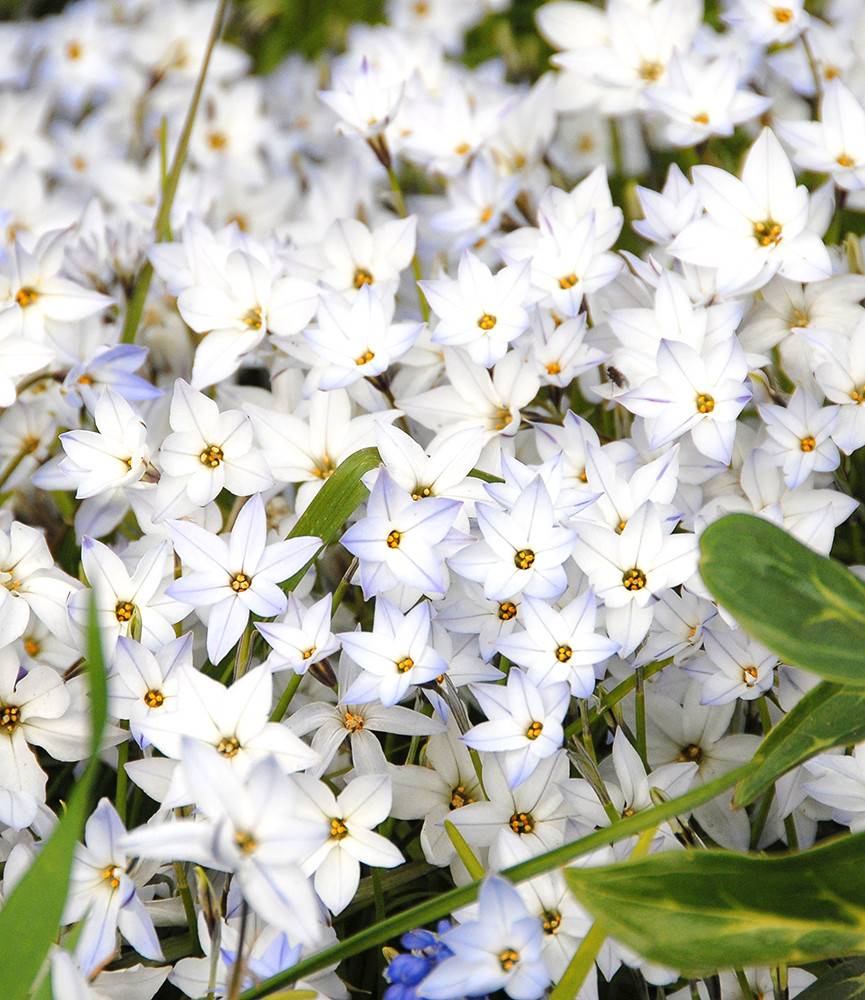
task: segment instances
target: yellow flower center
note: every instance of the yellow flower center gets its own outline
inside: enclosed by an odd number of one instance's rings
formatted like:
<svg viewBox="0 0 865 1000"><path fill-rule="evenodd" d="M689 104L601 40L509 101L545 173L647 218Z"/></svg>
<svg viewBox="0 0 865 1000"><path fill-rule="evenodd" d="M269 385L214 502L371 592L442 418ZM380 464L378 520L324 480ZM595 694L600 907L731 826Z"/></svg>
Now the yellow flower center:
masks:
<svg viewBox="0 0 865 1000"><path fill-rule="evenodd" d="M216 749L219 754L230 759L237 755L240 749L240 743L236 736L222 737L216 746Z"/></svg>
<svg viewBox="0 0 865 1000"><path fill-rule="evenodd" d="M348 836L348 828L341 818L331 818L330 823L330 838L338 841L343 839Z"/></svg>
<svg viewBox="0 0 865 1000"><path fill-rule="evenodd" d="M784 7L774 7L772 11L774 18L780 24L785 24L790 22L794 16L792 9Z"/></svg>
<svg viewBox="0 0 865 1000"><path fill-rule="evenodd" d="M645 60L640 63L638 70L638 74L641 79L648 83L656 82L664 74L664 68L663 64L657 61Z"/></svg>
<svg viewBox="0 0 865 1000"><path fill-rule="evenodd" d="M479 220L482 224L486 224L490 221L493 215L493 208L490 206L486 206L480 214Z"/></svg>
<svg viewBox="0 0 865 1000"><path fill-rule="evenodd" d="M451 810L460 808L465 805L470 804L476 801L473 797L469 796L464 785L460 784L452 789L449 806Z"/></svg>
<svg viewBox="0 0 865 1000"><path fill-rule="evenodd" d="M463 141L454 147L454 151L457 155L462 156L466 156L471 150L471 145L467 142Z"/></svg>
<svg viewBox="0 0 865 1000"><path fill-rule="evenodd" d="M248 310L242 318L242 322L251 329L260 329L263 325L263 311L259 305Z"/></svg>
<svg viewBox="0 0 865 1000"><path fill-rule="evenodd" d="M541 734L543 730L543 723L534 719L530 724L526 732L526 738L532 741L536 740Z"/></svg>
<svg viewBox="0 0 865 1000"><path fill-rule="evenodd" d="M576 285L579 280L576 274L573 272L559 278L558 282L560 289L565 290L572 288Z"/></svg>
<svg viewBox="0 0 865 1000"><path fill-rule="evenodd" d="M30 635L23 640L23 647L26 654L30 657L36 657L41 651L41 643Z"/></svg>
<svg viewBox="0 0 865 1000"><path fill-rule="evenodd" d="M530 813L520 812L512 815L509 821L509 826L513 832L522 835L532 833L535 825L533 817Z"/></svg>
<svg viewBox="0 0 865 1000"><path fill-rule="evenodd" d="M641 590L645 587L647 582L645 573L637 567L624 571L622 579L623 586L630 591L637 591Z"/></svg>
<svg viewBox="0 0 865 1000"><path fill-rule="evenodd" d="M386 539L386 543L389 548L394 549L399 548L401 542L402 534L399 530L394 529L389 532Z"/></svg>
<svg viewBox="0 0 865 1000"><path fill-rule="evenodd" d="M225 457L220 446L211 444L206 446L199 456L199 460L201 464L212 469L219 467Z"/></svg>
<svg viewBox="0 0 865 1000"><path fill-rule="evenodd" d="M39 297L38 291L34 288L29 286L25 286L18 289L15 295L15 300L19 307L23 309L31 306L36 302Z"/></svg>
<svg viewBox="0 0 865 1000"><path fill-rule="evenodd" d="M143 695L143 700L148 708L153 709L161 707L165 701L163 692L157 689L150 689Z"/></svg>
<svg viewBox="0 0 865 1000"><path fill-rule="evenodd" d="M239 572L232 577L230 585L232 590L236 593L244 592L250 588L252 579L242 572Z"/></svg>
<svg viewBox="0 0 865 1000"><path fill-rule="evenodd" d="M792 310L790 325L791 329L798 328L807 327L809 322L809 316L803 309L796 307Z"/></svg>
<svg viewBox="0 0 865 1000"><path fill-rule="evenodd" d="M368 348L354 359L356 366L362 366L372 361L376 354Z"/></svg>
<svg viewBox="0 0 865 1000"><path fill-rule="evenodd" d="M535 553L530 549L519 549L515 554L514 559L515 567L521 570L529 570L535 561Z"/></svg>
<svg viewBox="0 0 865 1000"><path fill-rule="evenodd" d="M303 660L307 660L311 658L315 653L317 648L314 644L301 652Z"/></svg>
<svg viewBox="0 0 865 1000"><path fill-rule="evenodd" d="M567 662L571 659L573 651L569 645L563 644L557 647L555 654L558 661L563 663Z"/></svg>
<svg viewBox="0 0 865 1000"><path fill-rule="evenodd" d="M76 61L80 60L83 54L83 47L78 41L72 40L67 43L65 47L65 52L68 59L72 61Z"/></svg>
<svg viewBox="0 0 865 1000"><path fill-rule="evenodd" d="M405 656L395 663L398 673L405 673L411 670L414 666L414 660L409 656Z"/></svg>
<svg viewBox="0 0 865 1000"><path fill-rule="evenodd" d="M228 136L223 132L215 130L207 133L206 140L208 147L215 151L220 151L226 148L228 144Z"/></svg>
<svg viewBox="0 0 865 1000"><path fill-rule="evenodd" d="M362 716L347 710L344 715L344 719L343 720L345 728L351 733L362 731L365 725L365 721Z"/></svg>
<svg viewBox="0 0 865 1000"><path fill-rule="evenodd" d="M551 362L544 365L548 375L552 376L557 375L561 373L561 366L559 362Z"/></svg>
<svg viewBox="0 0 865 1000"><path fill-rule="evenodd" d="M117 601L115 608L115 614L116 620L120 623L128 623L132 618L135 611L135 605L128 601Z"/></svg>
<svg viewBox="0 0 865 1000"><path fill-rule="evenodd" d="M511 413L509 409L504 407L499 407L496 411L494 417L493 429L497 431L503 430L511 421Z"/></svg>
<svg viewBox="0 0 865 1000"><path fill-rule="evenodd" d="M253 835L247 831L237 830L234 836L234 841L240 852L244 855L250 855L257 849L258 845L257 841Z"/></svg>
<svg viewBox="0 0 865 1000"><path fill-rule="evenodd" d="M9 735L12 735L22 719L19 706L6 705L0 706L0 728Z"/></svg>
<svg viewBox="0 0 865 1000"><path fill-rule="evenodd" d="M335 470L335 464L329 455L323 454L311 471L315 477L323 480L329 478Z"/></svg>
<svg viewBox="0 0 865 1000"><path fill-rule="evenodd" d="M115 866L107 866L102 873L102 879L110 884L111 889L117 889L121 883L117 873L119 869Z"/></svg>
<svg viewBox="0 0 865 1000"><path fill-rule="evenodd" d="M852 401L858 405L865 402L865 384L858 389L854 388L849 394Z"/></svg>
<svg viewBox="0 0 865 1000"><path fill-rule="evenodd" d="M411 494L412 501L418 501L423 498L429 498L432 494L432 487L426 486L416 485Z"/></svg>
<svg viewBox="0 0 865 1000"><path fill-rule="evenodd" d="M502 621L511 621L517 616L517 607L512 601L504 601L499 604L498 613L498 618Z"/></svg>
<svg viewBox="0 0 865 1000"><path fill-rule="evenodd" d="M698 763L702 760L702 750L699 745L691 743L681 748L679 753L676 758L678 762L689 763L691 762Z"/></svg>
<svg viewBox="0 0 865 1000"><path fill-rule="evenodd" d="M744 683L748 686L754 686L758 679L758 670L756 666L750 665L742 669L743 679Z"/></svg>
<svg viewBox="0 0 865 1000"><path fill-rule="evenodd" d="M809 435L800 439L800 448L802 452L809 453L815 450L816 446L816 441L814 437Z"/></svg>
<svg viewBox="0 0 865 1000"><path fill-rule="evenodd" d="M355 289L359 289L366 285L372 285L374 282L374 278L371 272L364 268L359 267L354 271L353 282Z"/></svg>
<svg viewBox="0 0 865 1000"><path fill-rule="evenodd" d="M506 948L499 953L499 962L503 971L510 972L520 959L519 952L511 948Z"/></svg>
<svg viewBox="0 0 865 1000"><path fill-rule="evenodd" d="M495 327L497 320L495 316L485 312L477 321L477 325L484 331L489 331Z"/></svg>
<svg viewBox="0 0 865 1000"><path fill-rule="evenodd" d="M765 220L753 223L753 234L759 245L763 247L776 246L782 241L782 224L775 222L773 219L769 218Z"/></svg>
<svg viewBox="0 0 865 1000"><path fill-rule="evenodd" d="M554 935L558 933L562 921L562 917L560 911L549 911L545 910L542 915L542 924L544 932L549 935Z"/></svg>
<svg viewBox="0 0 865 1000"><path fill-rule="evenodd" d="M692 116L692 121L697 124L708 125L710 120L708 113L704 111L705 112L700 112Z"/></svg>
<svg viewBox="0 0 865 1000"><path fill-rule="evenodd" d="M837 164L843 168L850 168L854 166L855 160L846 153L841 153L836 159Z"/></svg>
<svg viewBox="0 0 865 1000"><path fill-rule="evenodd" d="M697 395L695 403L697 411L702 414L707 414L713 412L715 405L714 398L709 394L701 393Z"/></svg>

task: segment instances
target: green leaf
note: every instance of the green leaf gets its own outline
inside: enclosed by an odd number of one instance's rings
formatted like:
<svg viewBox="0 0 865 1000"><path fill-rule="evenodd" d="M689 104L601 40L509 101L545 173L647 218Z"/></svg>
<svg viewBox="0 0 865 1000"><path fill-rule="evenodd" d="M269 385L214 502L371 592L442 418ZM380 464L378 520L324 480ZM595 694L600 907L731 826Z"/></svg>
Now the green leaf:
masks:
<svg viewBox="0 0 865 1000"><path fill-rule="evenodd" d="M376 449L371 447L354 452L339 465L329 478L298 520L288 537L312 535L320 537L326 546L336 541L346 520L367 496L369 492L361 481L362 475L380 465L380 457ZM303 568L281 585L287 592L294 589L312 564L314 557Z"/></svg>
<svg viewBox="0 0 865 1000"><path fill-rule="evenodd" d="M760 745L752 761L754 767L742 780L737 787L734 798L735 804L740 807L751 803L780 777L802 762L824 751L865 740L865 693L859 688L844 687L824 682L807 693L796 705L769 733Z"/></svg>
<svg viewBox="0 0 865 1000"><path fill-rule="evenodd" d="M474 879L482 879L485 874L485 869L457 827L450 820L445 820L444 828L459 858L470 876Z"/></svg>
<svg viewBox="0 0 865 1000"><path fill-rule="evenodd" d="M697 977L734 966L797 964L865 952L865 833L834 841L807 852L774 857L741 855L730 852L694 850L664 853L643 860L602 867L566 869L565 876L577 901L597 919L603 921L610 935L651 961L674 968L687 977Z"/></svg>
<svg viewBox="0 0 865 1000"><path fill-rule="evenodd" d="M711 524L701 536L700 574L711 593L734 616L742 627L786 661L841 684L865 685L865 584L838 562L819 555L770 522L752 515L730 514Z"/></svg>
<svg viewBox="0 0 865 1000"><path fill-rule="evenodd" d="M818 980L797 995L797 1000L861 1000L865 995L865 963L860 958L842 963L819 976Z"/></svg>
<svg viewBox="0 0 865 1000"><path fill-rule="evenodd" d="M0 968L13 971L4 978L4 1000L25 1000L37 980L52 942L56 939L66 898L74 850L89 812L91 796L99 764L99 753L106 717L107 697L105 671L94 604L90 602L87 645L87 671L89 675L92 731L90 756L82 777L75 784L67 808L33 864L18 884L0 912Z"/></svg>

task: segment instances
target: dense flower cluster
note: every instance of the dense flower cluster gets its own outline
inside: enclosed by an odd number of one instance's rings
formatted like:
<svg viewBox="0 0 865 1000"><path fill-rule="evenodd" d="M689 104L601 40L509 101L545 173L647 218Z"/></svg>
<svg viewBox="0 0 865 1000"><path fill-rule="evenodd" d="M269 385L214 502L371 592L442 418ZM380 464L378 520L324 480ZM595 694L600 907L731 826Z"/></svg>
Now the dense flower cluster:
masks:
<svg viewBox="0 0 865 1000"><path fill-rule="evenodd" d="M714 603L698 572L699 533L727 511L756 512L824 554L859 504L848 487L852 456L865 445L865 280L862 245L840 223L865 204L865 19L859 3L830 0L817 18L798 0L723 0L720 22L704 23L701 0L557 0L537 10L537 32L554 50L551 69L530 82L497 57L471 69L461 59L466 32L507 8L506 0L389 0L386 25L355 25L325 68L294 55L263 77L238 45L215 43L176 194L169 175L217 9L209 0L81 0L50 19L3 26L0 90L0 850L7 898L48 837L89 747L88 618L94 606L110 684L101 793L76 854L62 925L77 936L51 956L54 996L148 999L170 984L190 997L232 997L345 936L348 916L419 888L465 884L472 858L488 873L477 902L436 927L407 934L377 985L390 1000L506 995L534 1000L560 979L592 923L556 870L513 886L496 872L714 779L751 758L763 730L791 709L816 679L779 661ZM730 791L655 831L651 852L710 844L742 850L814 842L819 820L865 828L865 753L821 755L782 779L768 809L731 809ZM360 506L325 539L298 522L346 458L374 446ZM671 998L694 996L677 975L608 940L579 996L591 1000L623 965ZM295 984L325 999L349 996L333 967ZM739 997L744 975L762 996L775 995L766 969L723 978L724 997ZM579 860L592 865L629 856L634 838ZM813 977L791 970L791 997Z"/></svg>

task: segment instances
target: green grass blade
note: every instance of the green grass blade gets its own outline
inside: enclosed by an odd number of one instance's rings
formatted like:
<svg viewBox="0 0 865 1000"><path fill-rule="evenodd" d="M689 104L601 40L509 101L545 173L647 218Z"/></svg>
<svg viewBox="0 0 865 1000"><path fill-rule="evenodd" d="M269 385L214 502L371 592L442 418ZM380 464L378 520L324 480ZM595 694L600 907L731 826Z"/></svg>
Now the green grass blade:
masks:
<svg viewBox="0 0 865 1000"><path fill-rule="evenodd" d="M106 675L94 605L91 600L88 622L87 651L87 670L90 687L91 721L91 753L83 775L75 784L67 808L33 864L18 884L0 912L0 967L10 971L5 978L4 1000L26 1000L40 973L51 945L56 939L66 898L74 850L90 810L92 792L99 766L99 753L107 712Z"/></svg>
<svg viewBox="0 0 865 1000"><path fill-rule="evenodd" d="M329 478L298 520L288 537L306 536L310 535L320 537L326 546L337 540L347 519L369 494L361 479L362 475L380 465L380 458L377 450L371 447L354 452L340 464ZM315 556L303 568L282 584L282 590L290 591L295 588L314 561Z"/></svg>

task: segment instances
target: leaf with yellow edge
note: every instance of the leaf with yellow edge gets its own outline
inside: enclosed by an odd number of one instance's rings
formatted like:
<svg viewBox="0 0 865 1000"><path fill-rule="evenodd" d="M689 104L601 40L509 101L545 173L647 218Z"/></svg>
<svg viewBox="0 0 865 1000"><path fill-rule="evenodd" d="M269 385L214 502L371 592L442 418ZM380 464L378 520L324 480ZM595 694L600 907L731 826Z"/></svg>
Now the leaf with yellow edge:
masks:
<svg viewBox="0 0 865 1000"><path fill-rule="evenodd" d="M865 583L838 562L818 554L769 521L751 514L730 514L709 525L700 538L701 555L700 572L709 591L748 633L770 648L786 662L803 668L839 684L865 686Z"/></svg>
<svg viewBox="0 0 865 1000"><path fill-rule="evenodd" d="M662 853L642 860L601 867L569 867L563 872L577 901L597 919L603 921L609 935L650 961L673 968L690 978L733 967L796 965L828 958L865 953L865 833L830 842L805 852L774 857L741 855L730 852L693 850Z"/></svg>

